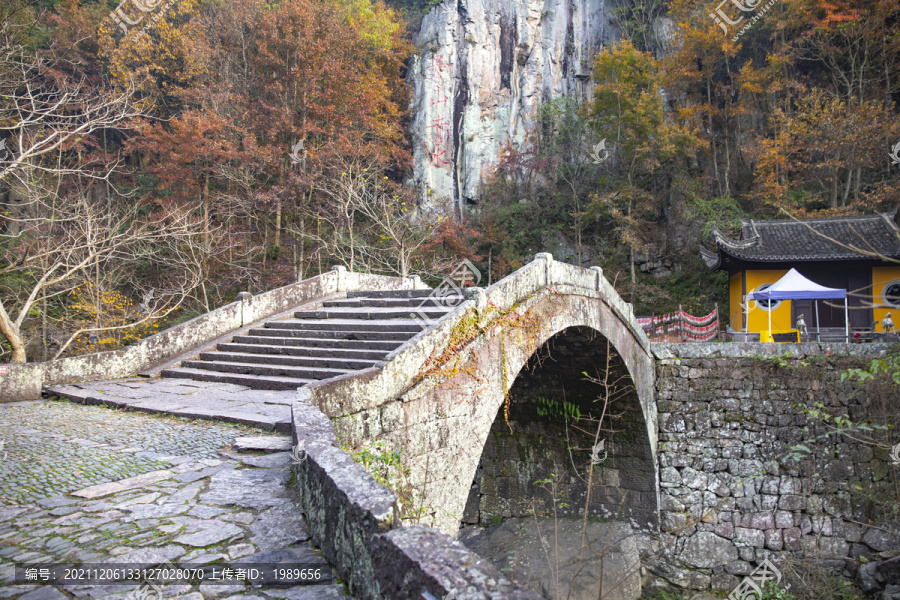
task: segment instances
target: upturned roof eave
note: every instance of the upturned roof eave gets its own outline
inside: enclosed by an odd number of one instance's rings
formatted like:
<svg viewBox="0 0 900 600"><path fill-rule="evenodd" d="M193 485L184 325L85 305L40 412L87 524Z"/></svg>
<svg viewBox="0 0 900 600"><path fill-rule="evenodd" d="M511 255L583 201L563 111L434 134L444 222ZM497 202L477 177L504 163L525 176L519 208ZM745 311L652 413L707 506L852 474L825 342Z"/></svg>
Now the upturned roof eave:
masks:
<svg viewBox="0 0 900 600"><path fill-rule="evenodd" d="M764 252L756 255L751 251L760 244L764 237L760 229L774 226L798 224L798 221L792 219L758 222L752 219L741 219L741 240L734 240L714 226L712 230L717 252L703 248L701 254L705 264L712 270L720 269L732 261L769 264L776 263L804 262L855 261L889 261L900 258L900 243L896 250L882 253L881 258L860 253L856 253L851 250L837 252L833 248L817 254L778 254L764 255ZM845 217L830 217L806 220L802 223L811 224L832 221L856 222L878 220L883 222L885 227L896 234L900 233L895 221L898 210L894 210L883 213Z"/></svg>
<svg viewBox="0 0 900 600"><path fill-rule="evenodd" d="M714 252L702 246L700 247L701 259L710 271L717 271L722 265L721 256L720 252Z"/></svg>

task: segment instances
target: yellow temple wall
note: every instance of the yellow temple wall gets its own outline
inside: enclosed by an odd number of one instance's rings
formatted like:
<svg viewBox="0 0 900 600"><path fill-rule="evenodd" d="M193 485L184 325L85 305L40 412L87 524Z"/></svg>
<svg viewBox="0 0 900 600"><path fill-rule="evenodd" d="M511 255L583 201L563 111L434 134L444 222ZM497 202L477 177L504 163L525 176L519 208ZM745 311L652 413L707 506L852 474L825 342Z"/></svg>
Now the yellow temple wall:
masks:
<svg viewBox="0 0 900 600"><path fill-rule="evenodd" d="M740 331L743 327L743 314L741 306L742 294L742 273L739 272L731 276L729 283L730 308L729 313L733 329ZM773 284L786 274L787 270L747 270L746 275L747 293L756 290L759 286L767 283ZM751 302L749 306L747 331L757 333L769 329L768 312L757 306L755 302ZM772 313L772 328L775 332L788 330L793 327L791 320L791 301L783 301Z"/></svg>
<svg viewBox="0 0 900 600"><path fill-rule="evenodd" d="M895 280L900 279L900 266L891 266L889 267L873 267L872 272L872 284L873 302L875 306L873 313L873 319L877 322L875 330L881 332L881 321L888 312L892 312L892 318L896 328L900 329L900 309L887 307L882 300L882 295L885 285Z"/></svg>

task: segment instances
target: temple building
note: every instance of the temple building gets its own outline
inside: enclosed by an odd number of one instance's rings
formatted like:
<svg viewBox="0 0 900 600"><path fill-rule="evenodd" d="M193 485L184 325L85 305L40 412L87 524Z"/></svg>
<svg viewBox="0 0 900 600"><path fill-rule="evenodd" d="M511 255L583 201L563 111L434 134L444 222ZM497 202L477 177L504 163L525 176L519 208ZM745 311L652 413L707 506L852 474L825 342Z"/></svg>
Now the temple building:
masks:
<svg viewBox="0 0 900 600"><path fill-rule="evenodd" d="M702 259L711 270L726 270L730 276L729 290L730 294L729 321L733 331L761 332L767 330L771 310L772 331L785 331L793 328L798 316L803 314L808 329L845 327L844 303L819 300L815 307L812 300L750 301L745 308L742 303L749 292L765 290L793 268L811 281L826 287L846 289L848 294L850 328L881 328L881 319L892 310L894 322L900 321L900 232L896 209L890 213L859 216L794 220L742 220L740 239L734 241L715 229L716 252L701 247ZM816 322L816 307L820 321Z"/></svg>

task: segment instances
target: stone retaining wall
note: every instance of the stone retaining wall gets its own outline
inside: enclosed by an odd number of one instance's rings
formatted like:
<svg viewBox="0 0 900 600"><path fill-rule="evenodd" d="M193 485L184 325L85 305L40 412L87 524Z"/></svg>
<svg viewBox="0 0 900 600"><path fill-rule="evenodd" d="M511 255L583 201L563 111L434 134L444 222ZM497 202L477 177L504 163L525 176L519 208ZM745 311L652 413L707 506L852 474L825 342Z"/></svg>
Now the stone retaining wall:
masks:
<svg viewBox="0 0 900 600"><path fill-rule="evenodd" d="M344 267L335 267L331 272L254 296L243 292L237 301L156 334L122 350L91 354L38 363L7 364L7 375L0 375L0 402L9 402L39 399L43 388L53 385L131 377L168 361L244 326L272 316L330 294L363 289L370 290L414 289L426 288L417 277L401 278L347 272Z"/></svg>
<svg viewBox="0 0 900 600"><path fill-rule="evenodd" d="M675 584L692 589L732 589L766 557L778 565L791 558L815 562L833 575L853 578L865 556L871 571L900 553L900 518L890 510L898 504L896 493L898 466L892 466L887 447L878 448L845 435L825 435L829 429L802 410L820 401L831 414L848 415L853 422L899 420L900 398L894 391L883 395L840 378L847 368L860 367L886 350L888 345L802 344L652 344L657 361L661 530L666 552L650 570ZM812 451L802 460L781 460L790 447L802 444ZM894 432L888 444L900 442Z"/></svg>
<svg viewBox="0 0 900 600"><path fill-rule="evenodd" d="M312 538L348 585L352 594L361 600L419 600L423 598L442 598L455 591L457 600L541 600L539 596L510 582L483 559L465 548L461 543L434 529L419 526L403 527L400 521L396 495L379 484L340 447L330 420L309 403L298 402L293 405L294 440L296 444L305 449L305 458L294 468L303 511Z"/></svg>

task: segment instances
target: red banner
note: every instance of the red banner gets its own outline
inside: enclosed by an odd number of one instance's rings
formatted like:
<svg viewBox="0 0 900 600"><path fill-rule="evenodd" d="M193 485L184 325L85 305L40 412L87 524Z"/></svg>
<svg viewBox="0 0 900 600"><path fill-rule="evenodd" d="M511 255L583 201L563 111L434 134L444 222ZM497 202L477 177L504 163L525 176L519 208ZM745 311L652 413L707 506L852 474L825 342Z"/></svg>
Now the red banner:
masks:
<svg viewBox="0 0 900 600"><path fill-rule="evenodd" d="M636 318L638 322L648 335L652 341L671 341L675 342L698 341L708 341L718 337L719 323L718 307L708 314L700 317L694 316L682 310L657 316Z"/></svg>

